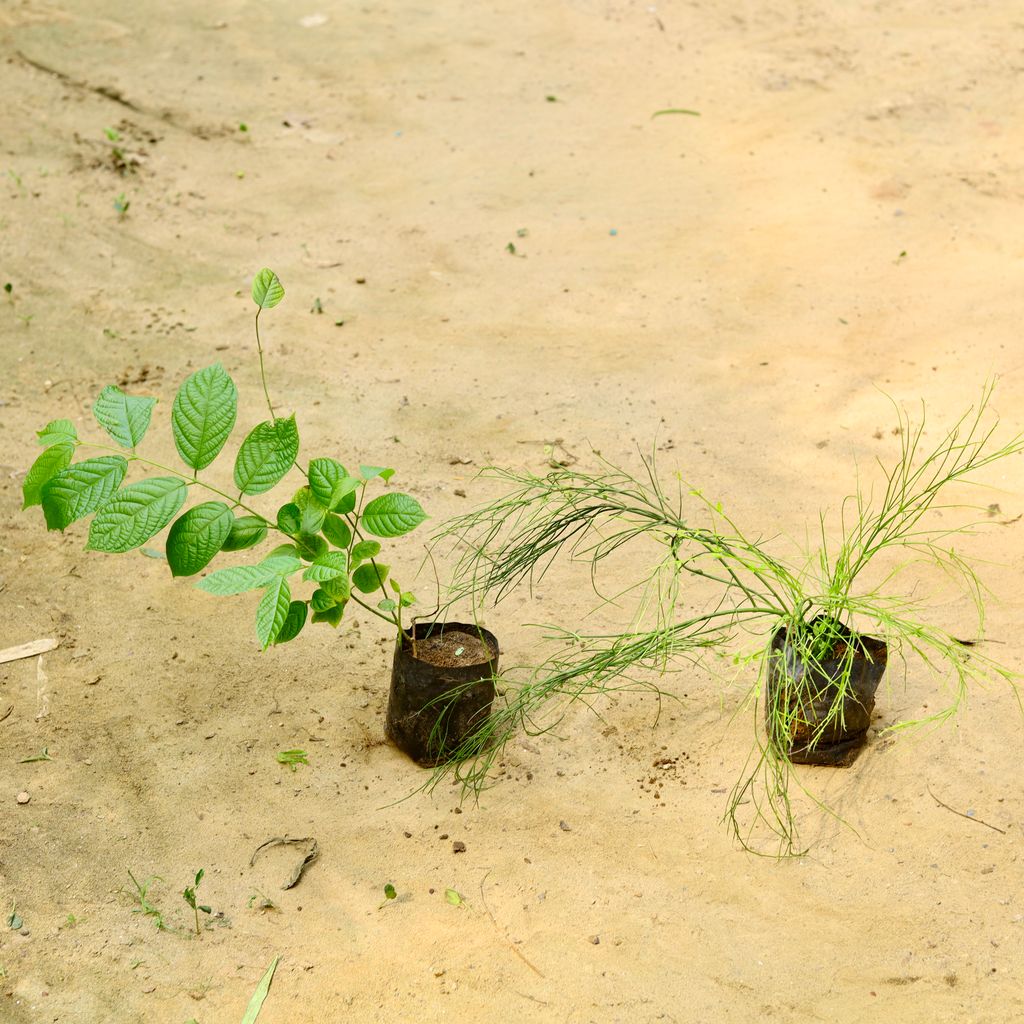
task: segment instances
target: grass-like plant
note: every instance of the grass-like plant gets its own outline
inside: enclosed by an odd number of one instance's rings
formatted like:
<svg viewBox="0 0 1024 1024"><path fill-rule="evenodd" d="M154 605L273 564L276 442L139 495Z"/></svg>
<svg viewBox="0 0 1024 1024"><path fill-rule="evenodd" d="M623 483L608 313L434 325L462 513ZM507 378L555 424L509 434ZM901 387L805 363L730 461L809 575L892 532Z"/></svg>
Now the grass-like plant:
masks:
<svg viewBox="0 0 1024 1024"><path fill-rule="evenodd" d="M256 564L235 565L208 574L196 586L217 596L263 591L256 610L256 634L262 649L294 639L310 618L337 627L351 602L403 632L403 611L416 599L393 579L380 557L382 540L402 536L427 518L420 504L409 495L391 490L367 500L368 489L390 481L394 469L364 465L352 474L334 457L320 457L299 465L299 436L295 416L279 417L270 398L259 328L260 314L281 302L285 291L275 272L264 268L254 278L251 295L257 307L254 326L262 386L270 418L252 428L239 446L233 469L234 492L199 477L220 455L237 421L237 386L219 363L198 370L183 382L172 404L170 427L184 470L142 457L137 450L148 430L157 399L126 394L114 384L103 388L92 410L111 443L82 440L71 419L53 420L37 434L44 448L23 480L23 509L41 505L48 530L62 530L92 514L87 549L120 554L137 549L167 527L166 559L174 576L193 576L203 571L217 554L250 549L275 533L281 542ZM251 499L274 488L294 471L302 481L271 519L251 507ZM124 485L130 466L161 473ZM306 598L293 596L294 577L299 572L312 591ZM205 491L210 498L178 515L191 494ZM73 462L81 449L107 453Z"/></svg>
<svg viewBox="0 0 1024 1024"><path fill-rule="evenodd" d="M747 534L727 512L677 475L671 492L660 481L653 458L644 458L640 477L602 459L596 473L562 468L543 476L500 468L484 471L511 486L503 496L446 524L435 539L458 547L452 597L501 600L520 586L534 587L559 557L586 563L602 604L629 608L629 621L622 629L598 634L550 628L559 649L518 683L503 678L504 701L436 774L453 773L469 788L480 789L504 744L517 730L542 731L555 727L567 704L635 685L658 690L658 676L714 654L757 669L746 702L754 710L756 744L729 800L726 819L742 846L763 849L763 827L778 841L778 854L799 852L791 790L795 737L803 731L801 746L811 754L842 726L853 692L854 660L863 658L868 630L878 634L898 657L916 656L940 683L944 698L926 721L945 721L957 713L971 682L997 678L1013 683L1012 673L963 640L931 622L920 576L935 569L970 595L982 637L986 593L970 562L959 552L958 543L974 529L968 505L943 503L945 489L1024 449L1024 434L999 442L989 385L976 404L934 443L926 442L924 411L916 423L895 403L901 447L894 464L881 467L881 486L876 490L860 480L835 517L819 515L817 550L799 545L791 555L780 554L785 539ZM600 571L605 561L624 549L636 556L645 541L653 556L627 588L608 595L602 592ZM808 719L808 706L824 701L824 714ZM832 677L824 691L820 676L827 667Z"/></svg>

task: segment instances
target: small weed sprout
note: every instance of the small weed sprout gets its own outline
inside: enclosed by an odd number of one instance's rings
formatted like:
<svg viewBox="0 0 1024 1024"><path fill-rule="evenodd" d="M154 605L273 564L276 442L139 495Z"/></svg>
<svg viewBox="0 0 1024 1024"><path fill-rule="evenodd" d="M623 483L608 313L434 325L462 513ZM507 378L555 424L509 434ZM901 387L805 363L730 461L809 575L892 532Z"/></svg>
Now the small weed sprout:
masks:
<svg viewBox="0 0 1024 1024"><path fill-rule="evenodd" d="M128 871L129 877L134 887L134 892L127 893L137 904L131 911L151 919L157 929L162 931L167 930L163 914L150 898L149 893L153 882L163 880L158 876L151 876L140 883L129 869Z"/></svg>
<svg viewBox="0 0 1024 1024"><path fill-rule="evenodd" d="M280 764L288 766L292 772L297 771L299 765L309 765L308 756L306 751L299 749L280 751L276 756L276 760Z"/></svg>
<svg viewBox="0 0 1024 1024"><path fill-rule="evenodd" d="M251 894L247 902L247 906L251 909L262 911L275 910L279 909L276 903L264 893L258 889Z"/></svg>
<svg viewBox="0 0 1024 1024"><path fill-rule="evenodd" d="M184 901L193 909L195 920L195 932L198 937L201 933L199 914L201 912L209 916L212 912L212 907L198 904L197 899L197 891L203 879L205 873L204 869L199 869L194 878L193 884L185 888L182 893Z"/></svg>

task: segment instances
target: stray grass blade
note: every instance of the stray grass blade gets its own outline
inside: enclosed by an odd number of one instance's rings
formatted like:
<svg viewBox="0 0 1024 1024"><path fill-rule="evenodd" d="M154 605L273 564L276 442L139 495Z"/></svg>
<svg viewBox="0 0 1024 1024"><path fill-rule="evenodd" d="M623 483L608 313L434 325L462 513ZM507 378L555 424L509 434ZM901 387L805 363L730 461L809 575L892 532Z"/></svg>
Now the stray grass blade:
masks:
<svg viewBox="0 0 1024 1024"><path fill-rule="evenodd" d="M249 1002L241 1024L255 1024L269 991L273 977L280 959L279 955L274 959L261 979Z"/></svg>
<svg viewBox="0 0 1024 1024"><path fill-rule="evenodd" d="M47 761L52 761L53 759L48 752L48 748L44 747L39 754L33 755L19 760L18 763L22 764Z"/></svg>

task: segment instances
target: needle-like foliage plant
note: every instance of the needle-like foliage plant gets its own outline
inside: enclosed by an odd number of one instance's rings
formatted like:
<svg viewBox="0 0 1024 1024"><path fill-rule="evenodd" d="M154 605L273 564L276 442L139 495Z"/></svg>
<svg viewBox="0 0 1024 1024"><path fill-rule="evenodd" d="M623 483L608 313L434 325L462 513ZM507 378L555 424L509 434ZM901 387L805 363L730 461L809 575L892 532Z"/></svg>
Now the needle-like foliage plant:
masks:
<svg viewBox="0 0 1024 1024"><path fill-rule="evenodd" d="M452 597L500 601L521 586L535 587L557 558L586 563L603 604L631 608L625 628L596 633L550 628L547 637L561 642L556 652L521 680L502 679L504 701L437 773L450 772L474 791L483 786L503 746L518 730L543 731L556 725L568 704L634 685L661 691L656 679L689 663L706 663L710 654L754 670L744 704L753 710L756 742L730 798L725 817L737 840L748 849L763 849L765 827L782 855L800 852L790 791L794 777L790 745L808 703L822 694L804 692L819 667L840 651L840 665L825 716L815 723L810 749L842 718L849 692L857 634L876 633L899 658L915 657L937 679L944 697L926 721L944 721L957 714L971 683L997 678L1013 684L1013 674L969 642L932 623L921 580L935 569L969 595L982 637L987 592L959 546L976 525L970 505L946 502L947 489L1024 450L1024 433L1000 442L988 385L977 403L934 442L927 442L924 409L916 422L895 403L901 449L891 465L879 464L882 482L875 489L860 479L835 516L819 515L816 550L803 545L786 555L784 538L748 534L721 506L676 476L671 492L661 483L653 458L644 458L641 476L602 460L594 473L566 467L543 475L504 469L484 471L509 486L501 497L445 524L435 541L457 549ZM654 556L628 587L604 595L600 573L607 560L626 549L639 565L643 543ZM770 686L774 639L784 629L789 661L775 661L782 685Z"/></svg>

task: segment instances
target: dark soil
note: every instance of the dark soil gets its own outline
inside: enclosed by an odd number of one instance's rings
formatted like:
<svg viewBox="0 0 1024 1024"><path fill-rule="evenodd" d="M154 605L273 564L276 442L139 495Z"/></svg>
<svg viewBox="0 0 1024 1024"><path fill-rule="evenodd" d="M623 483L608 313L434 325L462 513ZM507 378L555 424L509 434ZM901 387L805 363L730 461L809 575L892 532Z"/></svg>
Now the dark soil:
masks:
<svg viewBox="0 0 1024 1024"><path fill-rule="evenodd" d="M427 638L416 640L415 655L417 659L439 667L461 667L485 664L493 658L495 652L477 635L455 630L433 635Z"/></svg>

